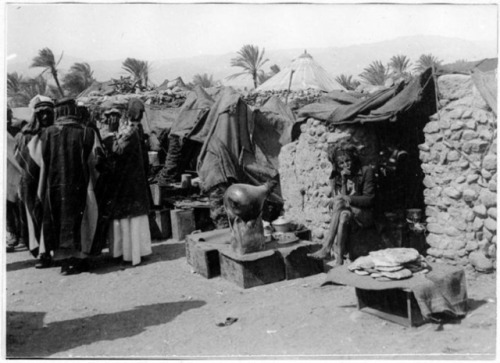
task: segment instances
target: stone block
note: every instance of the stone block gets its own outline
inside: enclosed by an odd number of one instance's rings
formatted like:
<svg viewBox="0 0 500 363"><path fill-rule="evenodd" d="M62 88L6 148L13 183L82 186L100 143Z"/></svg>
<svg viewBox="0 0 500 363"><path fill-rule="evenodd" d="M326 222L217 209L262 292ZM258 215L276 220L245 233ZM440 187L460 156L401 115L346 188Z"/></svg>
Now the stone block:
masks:
<svg viewBox="0 0 500 363"><path fill-rule="evenodd" d="M472 140L465 142L463 145L462 150L467 153L483 153L486 149L488 146L488 142L481 140Z"/></svg>
<svg viewBox="0 0 500 363"><path fill-rule="evenodd" d="M427 226L428 231L431 233L438 234L442 234L445 232L444 227L436 223L429 223ZM482 225L481 226L482 228Z"/></svg>
<svg viewBox="0 0 500 363"><path fill-rule="evenodd" d="M481 204L473 207L473 211L476 216L483 219L487 217L487 210L485 206Z"/></svg>
<svg viewBox="0 0 500 363"><path fill-rule="evenodd" d="M457 254L457 252L452 250L446 250L444 251L443 252L443 256L441 256L448 259L452 259L452 260L458 257Z"/></svg>
<svg viewBox="0 0 500 363"><path fill-rule="evenodd" d="M495 244L492 244L488 246L488 248L487 253L488 257L495 259L496 259L496 251L497 249Z"/></svg>
<svg viewBox="0 0 500 363"><path fill-rule="evenodd" d="M459 167L463 169L467 169L469 166L469 162L464 160L465 161L461 161L459 164Z"/></svg>
<svg viewBox="0 0 500 363"><path fill-rule="evenodd" d="M423 183L426 188L433 188L431 187L437 186L436 185L435 181L433 177L429 175L425 175L424 180L423 178Z"/></svg>
<svg viewBox="0 0 500 363"><path fill-rule="evenodd" d="M484 224L483 220L478 217L476 217L473 222L472 227L473 230L477 232L478 231L482 228Z"/></svg>
<svg viewBox="0 0 500 363"><path fill-rule="evenodd" d="M474 139L478 136L476 132L471 130L467 130L463 132L462 136L462 140L467 141L473 140Z"/></svg>
<svg viewBox="0 0 500 363"><path fill-rule="evenodd" d="M456 161L457 161L461 158L461 154L456 150L452 150L448 152L446 156L446 159L451 162Z"/></svg>
<svg viewBox="0 0 500 363"><path fill-rule="evenodd" d="M497 159L495 155L491 155L492 154L485 156L485 158L483 160L482 167L487 170L491 172L491 171L495 171L497 168Z"/></svg>
<svg viewBox="0 0 500 363"><path fill-rule="evenodd" d="M450 128L451 124L449 119L444 118L439 121L438 122L439 126L441 130L448 129Z"/></svg>
<svg viewBox="0 0 500 363"><path fill-rule="evenodd" d="M472 210L468 210L465 212L465 216L464 216L466 221L468 222L472 222L474 220L475 216L474 212Z"/></svg>
<svg viewBox="0 0 500 363"><path fill-rule="evenodd" d="M443 251L439 249L435 248L430 248L428 249L427 250L427 254L436 258L439 258L443 256Z"/></svg>
<svg viewBox="0 0 500 363"><path fill-rule="evenodd" d="M448 226L447 228L446 226L445 232L448 236L455 237L461 235L461 232L456 228L452 226Z"/></svg>
<svg viewBox="0 0 500 363"><path fill-rule="evenodd" d="M487 208L496 207L497 201L497 194L489 191L487 190L482 190L480 194L480 199L485 206Z"/></svg>
<svg viewBox="0 0 500 363"><path fill-rule="evenodd" d="M423 128L424 133L430 134L439 132L440 130L439 123L436 121L430 121L425 125L424 130Z"/></svg>
<svg viewBox="0 0 500 363"><path fill-rule="evenodd" d="M460 176L454 181L458 184L464 183L466 181L466 177L463 175Z"/></svg>
<svg viewBox="0 0 500 363"><path fill-rule="evenodd" d="M493 270L493 266L492 261L487 258L484 254L478 251L474 251L469 254L469 260L471 264L477 271L482 272L490 272Z"/></svg>
<svg viewBox="0 0 500 363"><path fill-rule="evenodd" d="M495 180L490 180L488 184L488 189L493 192L496 192L497 190L497 184Z"/></svg>
<svg viewBox="0 0 500 363"><path fill-rule="evenodd" d="M497 220L497 208L491 208L489 209L488 209L487 213L489 217L495 220Z"/></svg>
<svg viewBox="0 0 500 363"><path fill-rule="evenodd" d="M419 150L428 152L429 150L430 152L430 148L428 144L424 143L419 145L418 146Z"/></svg>
<svg viewBox="0 0 500 363"><path fill-rule="evenodd" d="M456 189L452 187L448 187L444 189L444 193L449 197L453 199L458 199L460 198L462 193Z"/></svg>
<svg viewBox="0 0 500 363"><path fill-rule="evenodd" d="M489 171L485 169L481 169L481 175L484 179L488 180L492 178L493 174Z"/></svg>
<svg viewBox="0 0 500 363"><path fill-rule="evenodd" d="M460 121L453 121L450 127L452 131L456 131L461 130L464 126L465 125L464 122Z"/></svg>
<svg viewBox="0 0 500 363"><path fill-rule="evenodd" d="M493 233L494 232L496 232L496 220L495 220L491 218L487 218L484 222L484 226L490 231Z"/></svg>
<svg viewBox="0 0 500 363"><path fill-rule="evenodd" d="M474 190L470 189L465 189L463 192L463 199L464 201L469 203L472 202L477 199L477 194Z"/></svg>
<svg viewBox="0 0 500 363"><path fill-rule="evenodd" d="M478 249L478 243L475 241L469 241L468 243L467 241L466 248L465 246L466 251L470 252L474 251Z"/></svg>
<svg viewBox="0 0 500 363"><path fill-rule="evenodd" d="M475 120L468 120L465 124L465 126L467 129L474 130L476 129L476 124Z"/></svg>
<svg viewBox="0 0 500 363"><path fill-rule="evenodd" d="M475 173L473 174L471 174L467 175L466 179L468 184L471 184L477 182L478 178L479 180L479 175Z"/></svg>
<svg viewBox="0 0 500 363"><path fill-rule="evenodd" d="M461 119L464 111L462 108L453 108L448 115L450 118L457 119Z"/></svg>

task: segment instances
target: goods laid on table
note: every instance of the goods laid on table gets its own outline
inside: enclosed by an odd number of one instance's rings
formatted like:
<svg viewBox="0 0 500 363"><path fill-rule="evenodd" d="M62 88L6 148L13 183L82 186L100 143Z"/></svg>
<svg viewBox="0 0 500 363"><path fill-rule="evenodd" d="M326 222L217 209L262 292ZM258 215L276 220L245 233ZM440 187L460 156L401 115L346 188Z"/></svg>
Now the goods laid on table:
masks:
<svg viewBox="0 0 500 363"><path fill-rule="evenodd" d="M385 281L407 279L414 275L429 273L431 268L423 256L421 256L417 250L412 248L389 248L370 252L368 256L361 256L348 266L349 271L353 272L359 275L366 275L380 281Z"/></svg>

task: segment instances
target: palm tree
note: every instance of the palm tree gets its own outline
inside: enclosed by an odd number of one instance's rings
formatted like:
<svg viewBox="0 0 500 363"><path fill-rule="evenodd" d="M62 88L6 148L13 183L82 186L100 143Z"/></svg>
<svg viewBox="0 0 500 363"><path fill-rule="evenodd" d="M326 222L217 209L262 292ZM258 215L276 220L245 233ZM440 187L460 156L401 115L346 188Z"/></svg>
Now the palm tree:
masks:
<svg viewBox="0 0 500 363"><path fill-rule="evenodd" d="M138 83L141 88L143 83L143 81L146 88L148 83L149 77L150 67L151 65L146 61L139 60L134 58L127 58L122 64L122 69L130 73L134 81Z"/></svg>
<svg viewBox="0 0 500 363"><path fill-rule="evenodd" d="M239 67L243 69L243 71L239 73L234 74L228 77L228 79L232 79L246 74L249 74L252 78L254 84L254 88L257 88L258 82L258 74L263 72L261 69L264 64L269 60L264 58L265 49L263 48L261 53L258 46L250 45L244 45L238 52L238 57L231 59L231 67Z"/></svg>
<svg viewBox="0 0 500 363"><path fill-rule="evenodd" d="M93 71L88 63L76 63L71 66L69 74L66 74L63 80L63 87L69 91L73 95L77 95L86 89L92 84L94 80L93 75Z"/></svg>
<svg viewBox="0 0 500 363"><path fill-rule="evenodd" d="M22 85L24 81L23 76L18 74L17 72L12 72L14 73L8 73L7 76L7 92L8 96L13 97L17 94L22 91Z"/></svg>
<svg viewBox="0 0 500 363"><path fill-rule="evenodd" d="M396 55L391 58L389 62L389 66L393 71L396 75L401 76L407 75L411 64L410 60L407 56L403 55Z"/></svg>
<svg viewBox="0 0 500 363"><path fill-rule="evenodd" d="M58 89L61 96L64 97L64 93L60 85L57 75L57 67L60 62L62 58L63 54L61 56L58 62L56 64L53 52L48 48L44 48L39 50L39 54L33 60L31 67L41 67L46 69L41 74L48 70L50 71L56 83Z"/></svg>
<svg viewBox="0 0 500 363"><path fill-rule="evenodd" d="M195 85L199 85L204 88L214 87L213 75L209 75L205 73L203 74L196 74L193 78L192 84Z"/></svg>
<svg viewBox="0 0 500 363"><path fill-rule="evenodd" d="M431 67L437 67L441 65L442 61L440 60L436 57L431 54L425 54L421 55L417 62L416 68L415 68L417 72L422 72Z"/></svg>
<svg viewBox="0 0 500 363"><path fill-rule="evenodd" d="M280 67L277 65L275 64L270 67L270 72L268 73L262 72L258 74L258 83L261 84L262 84L275 75L280 72Z"/></svg>
<svg viewBox="0 0 500 363"><path fill-rule="evenodd" d="M383 65L381 61L374 61L366 68L364 70L359 76L365 80L372 85L384 85L389 76L389 71L387 67Z"/></svg>
<svg viewBox="0 0 500 363"><path fill-rule="evenodd" d="M336 81L347 90L355 90L360 84L360 82L351 78L354 76L350 75L348 76L344 74L342 74L334 78Z"/></svg>

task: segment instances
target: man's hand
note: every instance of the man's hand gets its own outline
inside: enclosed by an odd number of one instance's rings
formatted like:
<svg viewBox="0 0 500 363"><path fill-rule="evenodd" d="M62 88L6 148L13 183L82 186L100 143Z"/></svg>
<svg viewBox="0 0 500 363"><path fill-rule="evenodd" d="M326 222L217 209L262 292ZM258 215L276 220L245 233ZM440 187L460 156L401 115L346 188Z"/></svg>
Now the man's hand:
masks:
<svg viewBox="0 0 500 363"><path fill-rule="evenodd" d="M330 199L327 205L329 209L333 209L333 206L336 204L341 203L343 202L347 207L351 205L350 204L351 200L349 196L341 195L337 195Z"/></svg>

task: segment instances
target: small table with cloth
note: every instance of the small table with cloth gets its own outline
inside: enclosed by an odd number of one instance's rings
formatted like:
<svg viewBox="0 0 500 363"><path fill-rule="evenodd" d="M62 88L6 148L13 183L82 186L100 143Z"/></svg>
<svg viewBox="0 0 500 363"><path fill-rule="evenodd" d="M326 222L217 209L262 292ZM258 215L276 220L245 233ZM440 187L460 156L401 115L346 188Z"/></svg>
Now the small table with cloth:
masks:
<svg viewBox="0 0 500 363"><path fill-rule="evenodd" d="M404 280L378 281L370 276L362 276L348 270L346 265L334 268L328 272L327 277L323 285L330 283L355 287L358 300L358 308L391 321L409 326L419 325L411 321L415 311L410 311L410 298L414 297L417 306L423 322L431 320L437 316L444 315L456 318L465 317L467 310L467 290L464 270L453 266L434 263L430 265L432 269L429 273L416 275ZM387 296L396 293L406 292L408 310L403 315L393 311L384 311L380 307L376 308L368 306L370 294L374 296Z"/></svg>

